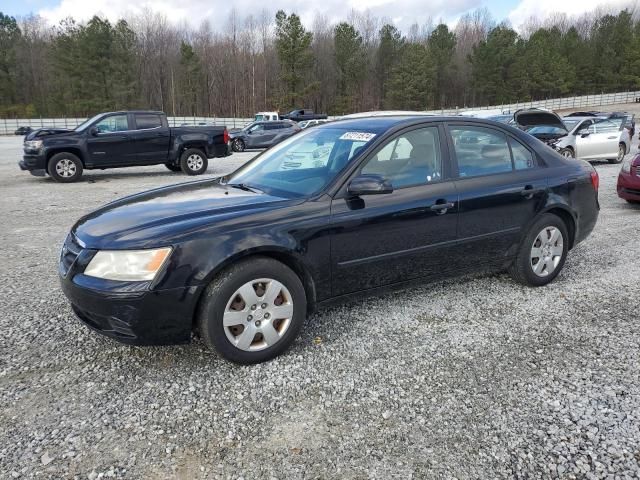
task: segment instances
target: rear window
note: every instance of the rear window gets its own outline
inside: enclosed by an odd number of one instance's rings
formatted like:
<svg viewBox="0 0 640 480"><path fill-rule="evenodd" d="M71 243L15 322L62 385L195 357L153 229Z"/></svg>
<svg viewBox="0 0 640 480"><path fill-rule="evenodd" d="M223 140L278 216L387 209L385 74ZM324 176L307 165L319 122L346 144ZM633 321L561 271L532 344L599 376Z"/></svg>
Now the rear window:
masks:
<svg viewBox="0 0 640 480"><path fill-rule="evenodd" d="M160 127L162 126L162 120L160 115L154 114L136 114L135 117L136 125L137 129L150 129Z"/></svg>

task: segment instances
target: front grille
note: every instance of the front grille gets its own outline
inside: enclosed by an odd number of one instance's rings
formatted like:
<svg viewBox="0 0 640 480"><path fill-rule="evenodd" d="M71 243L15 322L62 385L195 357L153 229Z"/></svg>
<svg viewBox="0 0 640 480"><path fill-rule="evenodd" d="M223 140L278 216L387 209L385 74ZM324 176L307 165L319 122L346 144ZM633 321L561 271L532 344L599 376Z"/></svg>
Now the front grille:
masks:
<svg viewBox="0 0 640 480"><path fill-rule="evenodd" d="M635 168L635 172L636 176L640 177L640 166L636 166Z"/></svg>
<svg viewBox="0 0 640 480"><path fill-rule="evenodd" d="M60 258L60 269L62 274L66 276L69 270L73 265L77 258L80 254L82 252L82 248L73 234L69 233L63 245Z"/></svg>

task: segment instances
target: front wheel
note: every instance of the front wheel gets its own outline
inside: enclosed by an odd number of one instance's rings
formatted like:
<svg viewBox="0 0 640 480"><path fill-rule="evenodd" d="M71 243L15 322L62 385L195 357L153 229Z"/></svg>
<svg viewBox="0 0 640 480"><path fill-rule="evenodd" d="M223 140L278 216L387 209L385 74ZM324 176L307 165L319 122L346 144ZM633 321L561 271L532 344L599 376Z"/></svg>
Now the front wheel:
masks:
<svg viewBox="0 0 640 480"><path fill-rule="evenodd" d="M81 178L83 171L83 166L81 160L75 155L71 153L63 152L52 156L48 163L48 173L55 181L63 183L69 183L77 181Z"/></svg>
<svg viewBox="0 0 640 480"><path fill-rule="evenodd" d="M514 280L525 285L534 286L543 286L553 281L563 268L567 256L569 240L568 231L564 222L558 217L552 214L544 214L530 229L523 241L516 257L509 269L510 274Z"/></svg>
<svg viewBox="0 0 640 480"><path fill-rule="evenodd" d="M626 153L626 145L621 143L622 144L619 144L618 154L616 158L614 159L609 159L609 163L616 164L618 164L622 162Z"/></svg>
<svg viewBox="0 0 640 480"><path fill-rule="evenodd" d="M215 350L223 357L233 362L243 364L253 364L272 359L286 350L298 335L306 315L306 295L300 278L292 270L282 263L267 257L252 257L234 265L216 277L203 294L198 311L197 322L200 335L206 345Z"/></svg>
<svg viewBox="0 0 640 480"><path fill-rule="evenodd" d="M246 147L245 143L242 139L238 138L233 140L232 145L232 149L236 152L242 152L244 151Z"/></svg>
<svg viewBox="0 0 640 480"><path fill-rule="evenodd" d="M180 167L183 172L188 175L198 175L202 174L207 170L208 164L208 160L205 154L201 150L194 148L190 148L183 152L180 158Z"/></svg>
<svg viewBox="0 0 640 480"><path fill-rule="evenodd" d="M573 150L569 148L563 148L559 150L560 155L561 155L566 158L571 158L569 159L575 158L575 154Z"/></svg>

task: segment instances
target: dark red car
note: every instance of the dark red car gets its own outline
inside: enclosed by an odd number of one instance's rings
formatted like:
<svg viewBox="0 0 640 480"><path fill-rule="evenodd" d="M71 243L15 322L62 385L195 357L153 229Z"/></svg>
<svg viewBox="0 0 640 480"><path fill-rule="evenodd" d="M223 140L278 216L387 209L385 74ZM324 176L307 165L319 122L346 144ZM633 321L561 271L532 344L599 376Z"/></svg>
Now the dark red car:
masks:
<svg viewBox="0 0 640 480"><path fill-rule="evenodd" d="M638 154L630 160L625 160L620 171L617 184L617 192L619 197L624 199L631 203L640 203L640 154Z"/></svg>

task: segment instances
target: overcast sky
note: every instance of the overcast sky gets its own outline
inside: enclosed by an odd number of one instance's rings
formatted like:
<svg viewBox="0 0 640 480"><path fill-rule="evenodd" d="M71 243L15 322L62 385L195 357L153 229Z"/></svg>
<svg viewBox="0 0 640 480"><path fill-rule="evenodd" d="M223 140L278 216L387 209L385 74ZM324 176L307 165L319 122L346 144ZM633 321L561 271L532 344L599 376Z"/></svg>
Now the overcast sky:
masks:
<svg viewBox="0 0 640 480"><path fill-rule="evenodd" d="M185 21L196 26L207 16L214 27L221 28L226 20L233 5L241 16L254 12L264 6L273 12L281 8L288 12L295 11L300 15L307 26L311 26L312 19L317 11L326 15L333 21L345 19L351 10L362 11L369 10L373 16L391 18L398 27L405 30L414 22L423 23L430 17L436 22L441 21L453 25L462 14L480 7L487 7L497 21L508 19L515 28L533 15L544 17L553 12L561 12L570 15L578 15L605 5L609 7L629 5L631 0L399 0L335 0L309 1L273 0L266 2L250 0L163 0L0 0L0 12L15 16L23 16L36 12L53 24L67 17L72 17L78 20L85 20L98 13L113 20L128 14L140 12L144 7L164 13L172 21L179 23Z"/></svg>

